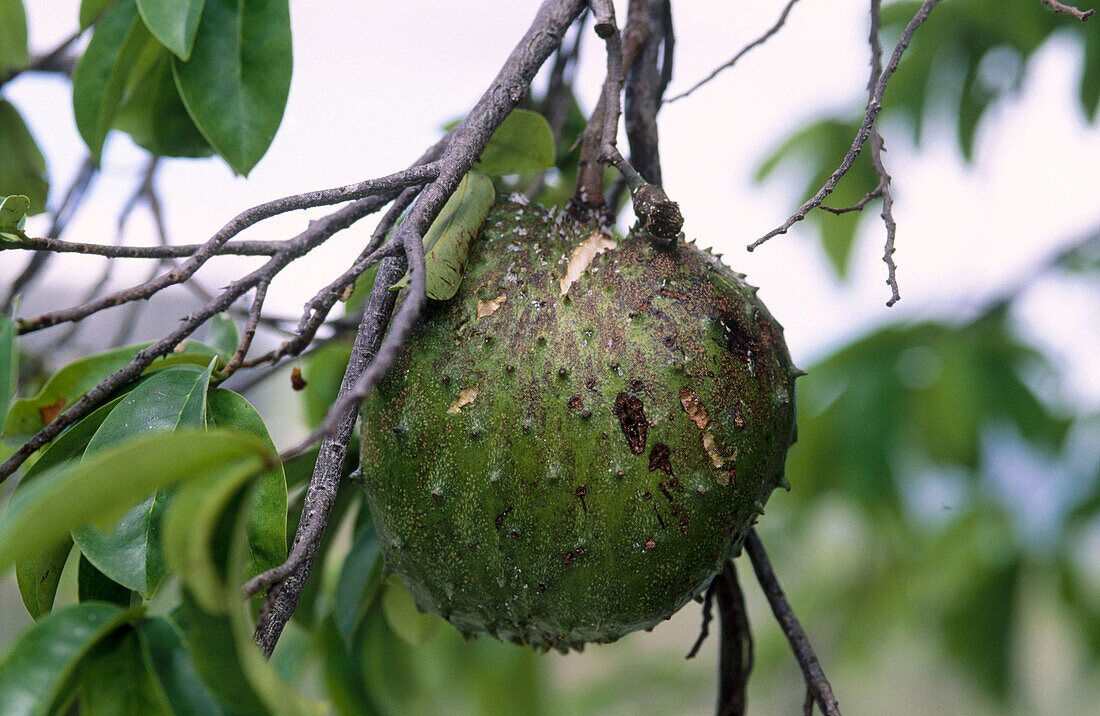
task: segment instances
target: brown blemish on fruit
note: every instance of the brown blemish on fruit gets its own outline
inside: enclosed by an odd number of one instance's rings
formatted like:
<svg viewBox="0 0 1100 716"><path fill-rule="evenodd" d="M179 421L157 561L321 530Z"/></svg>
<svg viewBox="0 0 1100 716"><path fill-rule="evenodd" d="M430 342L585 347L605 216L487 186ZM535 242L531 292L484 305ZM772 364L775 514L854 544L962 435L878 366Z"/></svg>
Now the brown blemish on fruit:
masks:
<svg viewBox="0 0 1100 716"><path fill-rule="evenodd" d="M660 288L659 293L663 296L674 298L680 300L688 300L688 296L665 288Z"/></svg>
<svg viewBox="0 0 1100 716"><path fill-rule="evenodd" d="M586 389L595 392L595 387L596 389L597 382L595 378L589 378L585 384Z"/></svg>
<svg viewBox="0 0 1100 716"><path fill-rule="evenodd" d="M479 301L477 307L477 318L480 319L491 315L499 309L506 300L505 294L502 294L496 298L486 301Z"/></svg>
<svg viewBox="0 0 1100 716"><path fill-rule="evenodd" d="M655 515L661 528L664 529L666 525L656 505L652 505Z"/></svg>
<svg viewBox="0 0 1100 716"><path fill-rule="evenodd" d="M708 431L702 434L702 444L706 452L712 461L713 465L717 468L721 468L724 464L725 460L714 441L712 433Z"/></svg>
<svg viewBox="0 0 1100 716"><path fill-rule="evenodd" d="M656 546L656 541L653 537L646 539L645 546L646 549L654 549Z"/></svg>
<svg viewBox="0 0 1100 716"><path fill-rule="evenodd" d="M575 490L575 494L579 499L581 503L583 511L587 514L587 509L586 504L584 498L587 494L587 490L586 486L580 486Z"/></svg>
<svg viewBox="0 0 1100 716"><path fill-rule="evenodd" d="M507 507L501 514L496 517L494 521L495 525L498 529L502 527L504 519L512 510L512 507ZM512 534L515 535L514 531Z"/></svg>
<svg viewBox="0 0 1100 716"><path fill-rule="evenodd" d="M580 397L575 395L569 399L567 403L568 407L575 410L582 411L584 407L583 403Z"/></svg>
<svg viewBox="0 0 1100 716"><path fill-rule="evenodd" d="M735 408L733 418L734 424L737 429L745 429L746 423L743 417L739 408Z"/></svg>
<svg viewBox="0 0 1100 716"><path fill-rule="evenodd" d="M666 444L660 443L655 444L650 453L649 471L651 472L659 468L664 471L669 475L673 474L670 462L670 449Z"/></svg>
<svg viewBox="0 0 1100 716"><path fill-rule="evenodd" d="M39 413L43 424L48 424L53 421L62 410L66 403L65 398L61 397L54 404L39 408Z"/></svg>
<svg viewBox="0 0 1100 716"><path fill-rule="evenodd" d="M617 248L617 243L598 231L593 231L587 240L576 246L569 257L565 274L560 280L560 295L565 297L570 288L587 270L594 258L598 255L610 250Z"/></svg>
<svg viewBox="0 0 1100 716"><path fill-rule="evenodd" d="M658 488L659 490L671 503L674 499L663 482L658 482Z"/></svg>
<svg viewBox="0 0 1100 716"><path fill-rule="evenodd" d="M478 394L478 387L475 385L461 391L456 401L445 411L450 414L457 414L461 413L461 408L473 402L476 398Z"/></svg>
<svg viewBox="0 0 1100 716"><path fill-rule="evenodd" d="M684 410L700 430L704 430L707 426L709 421L709 417L698 395L689 386L682 386L679 391L679 396L681 404Z"/></svg>
<svg viewBox="0 0 1100 716"><path fill-rule="evenodd" d="M613 409L614 414L619 418L621 427L629 447L634 454L640 454L644 452L648 427L648 422L644 413L644 406L641 400L636 397L629 396L620 391L616 397Z"/></svg>

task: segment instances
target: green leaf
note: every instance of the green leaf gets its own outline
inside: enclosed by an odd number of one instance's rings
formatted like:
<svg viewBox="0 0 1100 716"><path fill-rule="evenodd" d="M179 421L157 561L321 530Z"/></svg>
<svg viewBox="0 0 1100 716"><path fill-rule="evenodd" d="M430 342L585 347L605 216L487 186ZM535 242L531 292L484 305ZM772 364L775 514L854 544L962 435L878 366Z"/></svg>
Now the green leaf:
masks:
<svg viewBox="0 0 1100 716"><path fill-rule="evenodd" d="M177 366L161 372L145 381L126 396L108 416L92 438L85 452L85 460L115 445L148 433L205 425L206 394L213 363L204 372L192 366ZM161 523L170 498L169 494L158 491L128 512L106 534L90 526L72 532L74 540L91 563L111 579L149 598L166 574L166 564L160 546Z"/></svg>
<svg viewBox="0 0 1100 716"><path fill-rule="evenodd" d="M212 470L208 474L181 487L175 495L164 519L162 533L164 554L173 570L179 574L184 585L201 609L208 614L219 614L224 612L236 594L230 594L221 576L221 571L215 561L215 539L224 514L249 480L256 476L258 472L253 465L231 464L220 470Z"/></svg>
<svg viewBox="0 0 1100 716"><path fill-rule="evenodd" d="M132 591L112 580L97 569L87 559L85 555L81 554L78 565L78 600L83 603L91 601L113 603L127 608L131 602Z"/></svg>
<svg viewBox="0 0 1100 716"><path fill-rule="evenodd" d="M51 611L61 573L73 546L73 541L69 537L58 544L16 564L16 577L22 599L30 615L36 620ZM16 488L16 494L25 489L41 474L52 468L79 457L98 428L121 399L121 396L98 409L65 431L46 446L38 459L26 472Z"/></svg>
<svg viewBox="0 0 1100 716"><path fill-rule="evenodd" d="M174 712L167 695L153 673L151 659L134 628L126 628L106 636L93 648L79 666L81 713L94 714L162 714L169 716Z"/></svg>
<svg viewBox="0 0 1100 716"><path fill-rule="evenodd" d="M146 343L118 348L80 359L63 367L52 376L35 396L17 401L11 406L3 432L4 436L13 440L24 441L42 428L64 408L71 406L79 398L105 378L128 365L138 352L151 344ZM146 369L145 374L152 374L175 365L196 365L205 368L214 354L213 350L195 341L188 341L184 344L185 350L181 353L172 353L156 360Z"/></svg>
<svg viewBox="0 0 1100 716"><path fill-rule="evenodd" d="M129 134L136 144L152 154L164 156L200 158L211 156L214 152L192 120L180 98L171 67L172 54L155 42L150 42L133 72L124 99L113 126Z"/></svg>
<svg viewBox="0 0 1100 716"><path fill-rule="evenodd" d="M17 561L32 557L40 551L62 543L71 531L88 524L110 526L122 515L154 491L222 469L230 463L249 463L257 472L272 459L262 444L251 436L223 431L182 431L174 433L159 433L141 436L83 460L78 464L63 465L40 476L23 490L16 491L0 519L0 572Z"/></svg>
<svg viewBox="0 0 1100 716"><path fill-rule="evenodd" d="M361 674L353 654L349 652L349 646L330 613L317 627L316 636L322 657L321 662L324 669L324 681L327 693L333 704L335 711L342 716L368 716L385 712L375 704Z"/></svg>
<svg viewBox="0 0 1100 716"><path fill-rule="evenodd" d="M18 353L15 338L14 324L8 316L0 315L0 424L5 421L11 401L15 393L18 374ZM0 207L0 216L2 216L3 209Z"/></svg>
<svg viewBox="0 0 1100 716"><path fill-rule="evenodd" d="M333 623L344 640L349 642L361 623L367 611L371 608L383 584L384 561L381 557L379 541L371 520L367 519L359 527L349 551L345 558L336 588L333 606Z"/></svg>
<svg viewBox="0 0 1100 716"><path fill-rule="evenodd" d="M5 196L0 203L0 240L19 242L25 241L27 238L23 230L26 214L29 207L29 198L23 195Z"/></svg>
<svg viewBox="0 0 1100 716"><path fill-rule="evenodd" d="M110 5L120 0L82 0L79 11L79 25L81 30L87 29L95 22L103 11Z"/></svg>
<svg viewBox="0 0 1100 716"><path fill-rule="evenodd" d="M96 644L140 613L133 610L124 610L114 605L89 603L76 605L51 614L20 634L0 661L0 712L8 716L50 714L59 707L71 685L71 678L81 661Z"/></svg>
<svg viewBox="0 0 1100 716"><path fill-rule="evenodd" d="M27 21L22 0L0 0L0 75L10 69L21 68L27 63L28 55Z"/></svg>
<svg viewBox="0 0 1100 716"><path fill-rule="evenodd" d="M208 331L206 343L217 349L220 354L228 361L235 352L239 342L240 336L235 322L227 313L219 313L212 317L208 325Z"/></svg>
<svg viewBox="0 0 1100 716"><path fill-rule="evenodd" d="M422 613L416 606L411 595L395 575L390 575L385 584L381 599L382 608L387 622L396 634L410 646L419 647L427 643L437 632L442 620L435 615Z"/></svg>
<svg viewBox="0 0 1100 716"><path fill-rule="evenodd" d="M189 59L205 0L137 0L138 9L147 28L159 42L182 60Z"/></svg>
<svg viewBox="0 0 1100 716"><path fill-rule="evenodd" d="M248 537L249 545L249 562L246 568L246 578L280 565L287 557L287 484L282 464L278 464L264 472L257 478L249 511ZM236 429L256 436L272 454L278 452L260 415L244 397L228 389L213 389L207 396L208 424L217 428Z"/></svg>
<svg viewBox="0 0 1100 716"><path fill-rule="evenodd" d="M31 216L45 211L49 185L45 158L18 110L10 102L0 99L0 197L11 195L23 195L29 199L29 207L23 211ZM21 236L22 225L18 225L17 235ZM1 227L0 232L9 230Z"/></svg>
<svg viewBox="0 0 1100 716"><path fill-rule="evenodd" d="M223 613L211 614L203 610L185 589L178 616L183 631L191 647L191 653L195 668L213 694L228 707L239 712L260 714L264 713L263 703L252 687L241 666L241 658L228 616Z"/></svg>
<svg viewBox="0 0 1100 716"><path fill-rule="evenodd" d="M228 601L229 620L237 651L240 657L242 670L270 713L291 716L318 716L329 711L324 704L307 700L284 681L275 669L256 647L254 639L255 624L249 602L234 597ZM249 560L248 515L243 510L237 515L233 528L228 563L228 578L231 583L241 583Z"/></svg>
<svg viewBox="0 0 1100 716"><path fill-rule="evenodd" d="M424 236L427 289L427 297L437 300L447 300L454 296L462 281L470 247L477 235L495 199L495 190L487 176L472 170L460 183ZM409 279L408 274L392 287L398 290L408 285Z"/></svg>
<svg viewBox="0 0 1100 716"><path fill-rule="evenodd" d="M94 157L99 158L108 132L114 122L124 98L124 92L134 68L141 54L153 40L138 16L135 0L121 0L108 8L97 23L92 37L84 53L75 65L72 77L74 114L78 131Z"/></svg>
<svg viewBox="0 0 1100 716"><path fill-rule="evenodd" d="M288 0L206 0L190 59L185 62L173 57L173 70L180 95L192 119L209 143L238 174L247 175L267 151L281 122L289 91L292 68L292 50Z"/></svg>
<svg viewBox="0 0 1100 716"><path fill-rule="evenodd" d="M140 622L135 628L148 655L153 669L177 716L219 716L226 713L224 708L206 687L196 669L188 647L179 633L169 620L160 617L150 617Z"/></svg>
<svg viewBox="0 0 1100 716"><path fill-rule="evenodd" d="M480 171L491 176L507 175L538 171L555 166L555 147L553 133L546 119L537 112L515 108L493 134L475 166Z"/></svg>

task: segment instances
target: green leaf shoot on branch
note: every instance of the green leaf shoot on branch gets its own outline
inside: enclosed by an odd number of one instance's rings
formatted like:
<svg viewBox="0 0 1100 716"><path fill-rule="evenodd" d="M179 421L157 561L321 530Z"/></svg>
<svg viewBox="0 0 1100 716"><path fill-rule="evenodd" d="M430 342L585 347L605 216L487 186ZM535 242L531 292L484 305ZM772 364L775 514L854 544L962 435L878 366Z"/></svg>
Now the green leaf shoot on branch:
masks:
<svg viewBox="0 0 1100 716"><path fill-rule="evenodd" d="M10 102L0 99L0 197L7 195L24 195L30 200L26 214L34 215L45 211L49 184L45 158L19 112Z"/></svg>

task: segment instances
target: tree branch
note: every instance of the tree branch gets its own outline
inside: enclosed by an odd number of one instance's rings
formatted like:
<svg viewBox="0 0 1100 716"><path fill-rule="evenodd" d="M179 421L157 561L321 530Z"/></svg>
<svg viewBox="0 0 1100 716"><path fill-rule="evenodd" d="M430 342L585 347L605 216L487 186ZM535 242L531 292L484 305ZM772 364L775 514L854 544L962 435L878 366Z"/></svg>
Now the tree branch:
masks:
<svg viewBox="0 0 1100 716"><path fill-rule="evenodd" d="M866 141L870 137L874 123L882 107L882 101L887 85L897 68L903 54L908 47L917 29L927 18L932 9L943 0L924 0L921 6L905 28L893 51L889 64L879 76L869 99L864 119L851 146L840 165L812 198L808 200L780 226L748 245L748 250L752 251L760 245L775 236L786 233L795 223L804 219L809 212L820 206L851 167Z"/></svg>
<svg viewBox="0 0 1100 716"><path fill-rule="evenodd" d="M716 713L720 716L741 716L746 712L747 704L746 687L753 664L753 645L743 593L739 584L733 559L726 561L724 569L714 580L720 622L719 663L718 670L719 684Z"/></svg>
<svg viewBox="0 0 1100 716"><path fill-rule="evenodd" d="M268 595L255 630L255 640L267 656L271 655L285 625L295 610L300 595L311 573L336 495L346 455L358 413L358 403L351 403L349 408L341 414L337 429L323 440L311 480L307 489L299 523L291 550L283 564L250 580L243 588L244 595L250 596L269 586L274 587ZM349 363L340 388L341 396L352 390L365 368L374 361L397 295L388 288L405 273L405 261L401 258L388 258L381 262L356 338Z"/></svg>
<svg viewBox="0 0 1100 716"><path fill-rule="evenodd" d="M840 712L830 684L824 674L819 661L805 633L793 612L779 584L763 546L754 530L750 530L746 538L744 545L752 563L755 573L775 616L788 640L805 678L807 685L819 707L826 716L839 716Z"/></svg>
<svg viewBox="0 0 1100 716"><path fill-rule="evenodd" d="M1039 1L1051 8L1055 13L1068 14L1083 22L1085 21L1097 11L1094 8L1083 12L1075 7L1065 5L1055 0L1041 0Z"/></svg>

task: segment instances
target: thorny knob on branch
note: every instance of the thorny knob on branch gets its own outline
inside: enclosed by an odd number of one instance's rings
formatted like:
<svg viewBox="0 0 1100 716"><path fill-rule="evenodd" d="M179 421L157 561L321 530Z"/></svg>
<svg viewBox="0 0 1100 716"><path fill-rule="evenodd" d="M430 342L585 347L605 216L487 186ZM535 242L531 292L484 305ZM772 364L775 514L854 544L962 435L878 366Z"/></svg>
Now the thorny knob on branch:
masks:
<svg viewBox="0 0 1100 716"><path fill-rule="evenodd" d="M678 203L671 200L660 186L646 183L633 194L633 209L641 225L654 237L660 240L659 244L673 246L680 234L684 221Z"/></svg>

